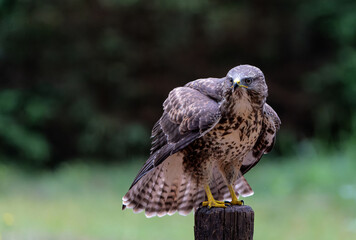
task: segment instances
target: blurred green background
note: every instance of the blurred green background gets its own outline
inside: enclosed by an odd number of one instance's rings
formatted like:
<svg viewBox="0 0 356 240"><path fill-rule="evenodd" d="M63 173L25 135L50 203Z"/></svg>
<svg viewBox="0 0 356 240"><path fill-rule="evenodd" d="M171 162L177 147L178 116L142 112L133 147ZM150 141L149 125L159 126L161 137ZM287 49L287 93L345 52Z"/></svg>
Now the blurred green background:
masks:
<svg viewBox="0 0 356 240"><path fill-rule="evenodd" d="M283 124L274 150L246 176L256 194L244 201L255 209L255 239L356 239L356 119L356 2L343 0L269 0L234 1L202 0L60 0L0 0L0 239L124 239L193 239L193 215L146 219L143 214L133 214L131 210L121 211L121 199L139 169L149 154L151 128L162 112L162 104L171 89L201 77L222 77L234 66L247 63L258 66L265 74L270 94L268 101L279 114Z"/></svg>

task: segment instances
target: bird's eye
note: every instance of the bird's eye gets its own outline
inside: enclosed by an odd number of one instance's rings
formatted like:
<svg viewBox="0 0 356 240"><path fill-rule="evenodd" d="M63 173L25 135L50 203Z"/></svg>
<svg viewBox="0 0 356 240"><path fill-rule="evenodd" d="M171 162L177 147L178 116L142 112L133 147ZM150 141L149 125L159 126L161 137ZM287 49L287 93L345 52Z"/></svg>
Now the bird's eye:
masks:
<svg viewBox="0 0 356 240"><path fill-rule="evenodd" d="M246 85L250 85L252 83L252 79L251 78L247 78L245 79L244 80Z"/></svg>

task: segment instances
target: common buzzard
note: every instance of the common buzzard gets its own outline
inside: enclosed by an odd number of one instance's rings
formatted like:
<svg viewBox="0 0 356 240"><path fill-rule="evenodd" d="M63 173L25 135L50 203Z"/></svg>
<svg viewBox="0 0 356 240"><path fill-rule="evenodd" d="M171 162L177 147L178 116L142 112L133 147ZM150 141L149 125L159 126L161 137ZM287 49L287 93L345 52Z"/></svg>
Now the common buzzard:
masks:
<svg viewBox="0 0 356 240"><path fill-rule="evenodd" d="M226 207L224 200L230 200L229 204L242 204L238 196L251 196L253 192L243 175L258 163L263 154L270 152L275 142L276 134L281 122L277 114L266 102L268 91L262 71L256 67L248 65L240 65L230 70L226 77L199 79L188 83L184 86L173 89L163 104L164 113L154 126L152 132L152 146L150 156L135 178L129 190L123 198L123 208L132 208L134 212L140 212L144 210L147 217L169 215L173 214L177 211L184 216L200 205L211 207Z"/></svg>

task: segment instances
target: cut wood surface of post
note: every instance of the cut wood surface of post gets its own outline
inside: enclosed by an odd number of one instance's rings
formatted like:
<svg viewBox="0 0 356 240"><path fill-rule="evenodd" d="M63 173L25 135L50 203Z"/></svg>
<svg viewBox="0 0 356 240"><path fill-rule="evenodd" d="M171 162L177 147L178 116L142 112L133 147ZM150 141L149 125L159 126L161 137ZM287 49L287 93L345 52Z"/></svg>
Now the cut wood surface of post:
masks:
<svg viewBox="0 0 356 240"><path fill-rule="evenodd" d="M250 206L240 206L234 205L223 208L213 208L209 209L206 207L202 207L198 209L195 213L195 227L194 225L195 240L253 240L254 222L254 212Z"/></svg>

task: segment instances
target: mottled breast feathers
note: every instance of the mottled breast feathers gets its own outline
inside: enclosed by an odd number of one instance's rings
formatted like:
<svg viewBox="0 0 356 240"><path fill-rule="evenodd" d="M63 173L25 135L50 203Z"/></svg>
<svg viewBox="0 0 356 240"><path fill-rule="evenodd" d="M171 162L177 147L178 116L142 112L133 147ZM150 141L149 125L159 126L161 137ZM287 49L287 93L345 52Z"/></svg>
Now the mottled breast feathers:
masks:
<svg viewBox="0 0 356 240"><path fill-rule="evenodd" d="M252 150L248 153L244 159L240 170L242 174L246 173L253 167L257 164L264 154L269 153L272 149L274 145L276 137L276 134L280 127L281 122L276 112L266 103L265 103L263 111L263 116L264 116L262 124L262 129L259 136Z"/></svg>

